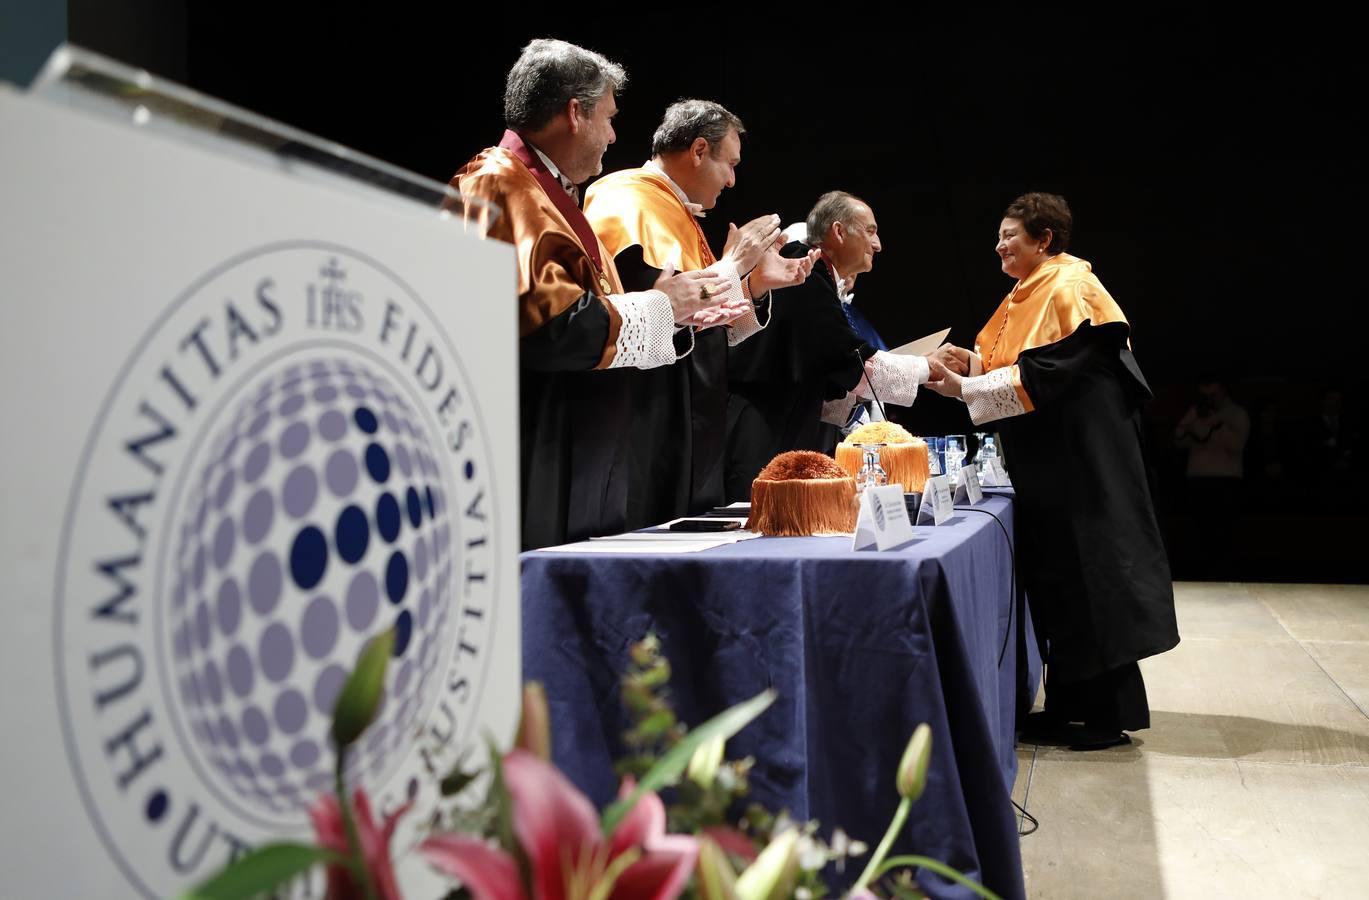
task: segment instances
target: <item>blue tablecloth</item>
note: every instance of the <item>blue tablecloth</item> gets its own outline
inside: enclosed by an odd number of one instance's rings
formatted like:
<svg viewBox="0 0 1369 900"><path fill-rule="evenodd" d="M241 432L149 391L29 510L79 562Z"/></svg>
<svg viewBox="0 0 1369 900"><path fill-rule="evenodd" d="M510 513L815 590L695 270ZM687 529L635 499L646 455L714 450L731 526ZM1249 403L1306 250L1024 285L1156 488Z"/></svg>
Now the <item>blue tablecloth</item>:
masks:
<svg viewBox="0 0 1369 900"><path fill-rule="evenodd" d="M673 670L670 695L682 720L693 725L770 686L779 690L779 701L728 745L728 758L756 757L751 796L772 810L788 809L799 819L815 818L875 846L898 803L894 777L907 740L917 723L930 722L935 738L927 787L894 851L928 854L972 876L1007 898L1024 896L1016 818L1009 798L1016 771L1014 719L1028 708L1040 671L1020 586L1013 597L1011 549L992 513L1012 532L1011 499L989 495L976 509L958 508L952 521L940 527L919 527L913 543L888 553L850 551L850 538L759 538L701 553L655 556L531 552L522 556L523 664L525 678L544 682L549 700L556 763L602 807L617 793L612 761L623 754L620 737L627 725L618 690L628 647L651 631L659 635ZM919 879L934 897L969 897L971 892L924 872ZM859 862L838 880L853 881L864 861Z"/></svg>

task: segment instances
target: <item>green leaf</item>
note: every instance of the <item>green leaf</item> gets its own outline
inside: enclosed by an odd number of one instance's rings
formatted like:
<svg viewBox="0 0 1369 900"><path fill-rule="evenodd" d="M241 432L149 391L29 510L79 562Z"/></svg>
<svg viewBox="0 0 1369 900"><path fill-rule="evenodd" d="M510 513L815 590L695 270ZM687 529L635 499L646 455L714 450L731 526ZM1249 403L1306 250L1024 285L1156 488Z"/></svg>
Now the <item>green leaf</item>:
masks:
<svg viewBox="0 0 1369 900"><path fill-rule="evenodd" d="M346 865L346 858L330 850L314 846L290 843L278 843L264 846L251 851L205 882L185 894L182 900L248 900L259 896L320 864Z"/></svg>
<svg viewBox="0 0 1369 900"><path fill-rule="evenodd" d="M966 876L950 866L937 860L925 856L915 855L891 857L885 861L876 875L877 879L893 869L901 867L912 867L928 869L971 890L986 900L1002 900L997 894L985 887L973 881Z"/></svg>
<svg viewBox="0 0 1369 900"><path fill-rule="evenodd" d="M632 677L624 680L622 684L622 695L625 703L636 712L648 712L660 706L660 702L651 689Z"/></svg>
<svg viewBox="0 0 1369 900"><path fill-rule="evenodd" d="M518 858L522 851L515 838L513 828L512 801L505 782L501 755L492 738L487 735L491 777L485 805L495 813L495 835L502 849Z"/></svg>
<svg viewBox="0 0 1369 900"><path fill-rule="evenodd" d="M358 739L374 719L383 696L386 670L395 639L392 628L373 639L362 653L355 668L339 693L333 712L332 736L339 753Z"/></svg>
<svg viewBox="0 0 1369 900"><path fill-rule="evenodd" d="M720 766L723 760L725 741L720 738L715 738L701 747L693 754L687 767L687 774L690 780L705 790L711 787L718 775Z"/></svg>
<svg viewBox="0 0 1369 900"><path fill-rule="evenodd" d="M635 730L642 737L652 738L662 735L676 723L675 713L667 709L654 713L639 724Z"/></svg>
<svg viewBox="0 0 1369 900"><path fill-rule="evenodd" d="M691 731L656 763L643 777L631 795L612 804L604 811L601 828L606 835L611 834L623 817L631 810L642 795L649 791L653 792L675 782L685 770L691 757L698 748L719 736L725 740L737 733L768 708L778 696L774 689L769 689L719 714Z"/></svg>
<svg viewBox="0 0 1369 900"><path fill-rule="evenodd" d="M636 678L642 686L649 688L661 687L669 682L671 674L671 668L664 659L655 665L644 670Z"/></svg>

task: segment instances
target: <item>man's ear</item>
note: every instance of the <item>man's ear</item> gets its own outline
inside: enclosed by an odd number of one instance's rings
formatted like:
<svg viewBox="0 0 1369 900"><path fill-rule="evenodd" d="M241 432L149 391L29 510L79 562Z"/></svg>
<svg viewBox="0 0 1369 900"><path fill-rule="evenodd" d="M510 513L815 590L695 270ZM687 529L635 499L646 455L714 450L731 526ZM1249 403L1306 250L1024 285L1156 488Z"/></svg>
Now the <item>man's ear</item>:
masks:
<svg viewBox="0 0 1369 900"><path fill-rule="evenodd" d="M697 137L691 145L689 149L689 155L694 167L698 167L702 164L703 158L711 152L707 140L703 137Z"/></svg>

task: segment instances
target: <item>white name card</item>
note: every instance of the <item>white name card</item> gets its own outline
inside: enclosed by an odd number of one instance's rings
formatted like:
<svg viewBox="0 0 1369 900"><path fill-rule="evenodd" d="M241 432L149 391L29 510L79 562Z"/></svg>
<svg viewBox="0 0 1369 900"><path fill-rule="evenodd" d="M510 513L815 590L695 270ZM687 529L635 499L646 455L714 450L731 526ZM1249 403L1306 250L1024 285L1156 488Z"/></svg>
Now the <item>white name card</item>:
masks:
<svg viewBox="0 0 1369 900"><path fill-rule="evenodd" d="M959 480L954 497L954 502L975 505L983 499L983 495L978 476L976 465L970 464L962 467Z"/></svg>
<svg viewBox="0 0 1369 900"><path fill-rule="evenodd" d="M919 510L917 524L941 525L953 515L953 498L947 475L938 475L928 479L924 486L922 501Z"/></svg>
<svg viewBox="0 0 1369 900"><path fill-rule="evenodd" d="M884 551L911 541L914 536L911 522L907 513L902 485L868 488L862 494L852 549L857 550L875 549Z"/></svg>
<svg viewBox="0 0 1369 900"><path fill-rule="evenodd" d="M982 483L986 486L1009 487L1011 483L999 457L990 457L985 463L984 477Z"/></svg>

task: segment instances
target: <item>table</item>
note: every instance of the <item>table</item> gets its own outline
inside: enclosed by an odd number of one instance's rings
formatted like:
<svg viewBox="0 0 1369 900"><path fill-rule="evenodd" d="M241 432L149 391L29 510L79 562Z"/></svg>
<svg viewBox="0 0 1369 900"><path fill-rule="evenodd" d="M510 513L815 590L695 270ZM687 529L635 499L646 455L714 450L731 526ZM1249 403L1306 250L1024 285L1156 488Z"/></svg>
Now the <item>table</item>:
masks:
<svg viewBox="0 0 1369 900"><path fill-rule="evenodd" d="M523 666L525 679L543 681L549 701L555 762L601 807L617 794L611 761L624 754L620 738L627 725L617 689L629 646L654 631L673 669L671 696L680 719L693 725L771 686L780 692L775 705L728 743L728 757L755 756L751 796L773 811L783 809L876 844L898 803L894 776L908 737L919 722L930 722L935 739L927 786L893 852L930 855L981 881L1004 897L1024 897L1016 815L1009 799L1015 775L1014 731L1017 717L1028 709L1041 671L1022 591L1013 580L1011 493L992 492L976 508L958 507L951 521L939 527L919 526L914 542L890 552L851 552L849 537L759 538L695 554L656 556L530 552L522 556ZM919 880L934 897L972 897L969 891L924 872ZM853 881L863 862L835 880Z"/></svg>

